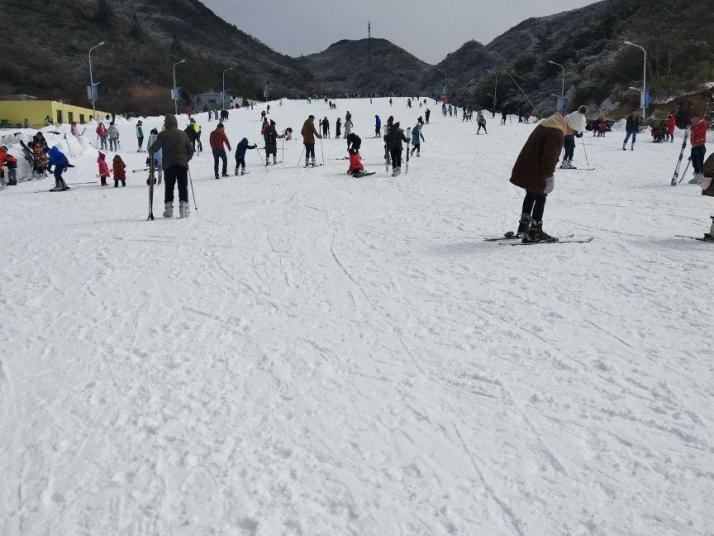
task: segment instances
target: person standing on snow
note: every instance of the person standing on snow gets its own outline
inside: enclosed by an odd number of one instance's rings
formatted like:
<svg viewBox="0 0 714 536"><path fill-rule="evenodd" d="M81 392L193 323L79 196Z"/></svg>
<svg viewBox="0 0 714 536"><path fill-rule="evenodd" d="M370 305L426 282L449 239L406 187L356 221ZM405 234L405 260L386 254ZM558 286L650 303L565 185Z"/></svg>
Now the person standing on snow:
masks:
<svg viewBox="0 0 714 536"><path fill-rule="evenodd" d="M154 162L154 167L158 177L157 184L161 185L163 176L162 159L162 149L160 149L153 154L154 155L149 155L146 160L146 165L150 166L153 159ZM147 149L152 146L155 142L158 136L158 130L155 128L153 128L150 133L147 143ZM147 178L147 185L149 184Z"/></svg>
<svg viewBox="0 0 714 536"><path fill-rule="evenodd" d="M636 142L637 135L639 131L639 118L638 113L635 109L629 115L626 121L626 137L623 143L623 151L626 151L626 146L631 137L632 140L631 145L631 151L634 151L634 146Z"/></svg>
<svg viewBox="0 0 714 536"><path fill-rule="evenodd" d="M581 106L578 111L566 116L566 122L568 125L568 129L564 139L564 146L565 152L560 169L577 169L572 163L576 146L575 137L582 138L587 122L585 114L587 110L586 106ZM576 125L578 128L571 128L571 125Z"/></svg>
<svg viewBox="0 0 714 536"><path fill-rule="evenodd" d="M393 169L392 177L397 177L401 172L401 168L403 147L403 143L409 143L409 140L405 137L404 132L400 127L400 123L396 122L391 127L385 138L386 145L389 152Z"/></svg>
<svg viewBox="0 0 714 536"><path fill-rule="evenodd" d="M338 117L336 121L335 127L336 129L336 136L335 136L338 140L341 136L342 126L342 122L341 118Z"/></svg>
<svg viewBox="0 0 714 536"><path fill-rule="evenodd" d="M111 121L108 131L109 143L109 147L110 151L114 151L115 152L119 150L119 132L116 126L114 121Z"/></svg>
<svg viewBox="0 0 714 536"><path fill-rule="evenodd" d="M314 124L315 115L310 115L303 125L301 132L306 153L305 160L305 168L309 165L316 166L315 159L315 137L322 139ZM310 163L310 158L312 159Z"/></svg>
<svg viewBox="0 0 714 536"><path fill-rule="evenodd" d="M17 166L17 158L10 154L9 154L7 146L0 146L0 178L4 179L4 172L3 168L6 164L8 171L8 179L7 186L13 186L17 185L17 178L16 174Z"/></svg>
<svg viewBox="0 0 714 536"><path fill-rule="evenodd" d="M694 173L694 177L689 184L702 184L704 177L703 172L704 164L704 160L706 153L706 138L708 127L706 120L695 114L691 119L691 160Z"/></svg>
<svg viewBox="0 0 714 536"><path fill-rule="evenodd" d="M220 178L218 172L219 168L219 160L222 161L222 177L228 177L227 168L227 154L224 145L230 152L232 149L230 143L226 135L223 123L218 123L217 128L209 135L209 142L211 147L214 160L214 175L216 180Z"/></svg>
<svg viewBox="0 0 714 536"><path fill-rule="evenodd" d="M380 136L381 138L381 125L382 127L381 119L379 115L375 115L375 137L379 138Z"/></svg>
<svg viewBox="0 0 714 536"><path fill-rule="evenodd" d="M322 136L327 139L329 139L330 135L330 123L327 117L326 117L322 120L321 124L322 128Z"/></svg>
<svg viewBox="0 0 714 536"><path fill-rule="evenodd" d="M486 127L486 119L484 115L482 110L479 110L477 117L477 125L478 123L477 135L479 135L482 127L486 135L487 134L488 134Z"/></svg>
<svg viewBox="0 0 714 536"><path fill-rule="evenodd" d="M96 129L96 133L98 138L100 142L100 150L107 150L107 139L108 133L106 128L103 122L99 122L99 123Z"/></svg>
<svg viewBox="0 0 714 536"><path fill-rule="evenodd" d="M165 130L159 133L156 140L149 149L150 155L155 155L159 150L163 151L163 167L165 174L165 209L163 214L164 218L172 218L174 206L174 188L178 183L179 199L179 214L182 219L188 217L189 202L188 197L188 174L189 162L193 156L194 149L186 132L179 130L176 118L173 114L166 114L164 124Z"/></svg>
<svg viewBox="0 0 714 536"><path fill-rule="evenodd" d="M104 153L99 152L97 161L98 167L98 174L99 172L101 186L107 186L107 178L111 175L112 171L109 167Z"/></svg>
<svg viewBox="0 0 714 536"><path fill-rule="evenodd" d="M517 236L522 236L525 241L558 241L543 231L543 217L547 196L554 190L554 174L558 160L564 144L564 138L567 133L569 125L560 113L556 114L542 121L531 134L521 151L514 166L511 177L510 182L526 191L517 232ZM570 127L574 130L581 127L572 121Z"/></svg>
<svg viewBox="0 0 714 536"><path fill-rule="evenodd" d="M136 127L136 134L138 146L137 152L141 152L143 147L144 135L143 128L143 124L142 120L138 120Z"/></svg>
<svg viewBox="0 0 714 536"><path fill-rule="evenodd" d="M412 143L413 147L411 151L412 156L416 150L417 157L420 157L420 152L421 142L426 140L424 139L421 129L421 124L418 123L412 130L411 134L412 138Z"/></svg>
<svg viewBox="0 0 714 536"><path fill-rule="evenodd" d="M275 121L271 120L270 121L264 133L263 132L266 157L265 158L265 166L269 166L269 157L273 155L273 165L277 165L277 139L285 137L283 135L278 135Z"/></svg>
<svg viewBox="0 0 714 536"><path fill-rule="evenodd" d="M431 111L428 107L425 111L425 116L426 124L428 124L430 123L430 119Z"/></svg>
<svg viewBox="0 0 714 536"><path fill-rule="evenodd" d="M246 169L245 157L247 150L257 148L257 144L250 145L248 140L244 137L239 143L236 148L235 156L236 162L235 174L245 175L245 167Z"/></svg>
<svg viewBox="0 0 714 536"><path fill-rule="evenodd" d="M346 137L351 133L353 128L353 124L351 119L351 115L348 111L344 124L344 129L345 137Z"/></svg>
<svg viewBox="0 0 714 536"><path fill-rule="evenodd" d="M674 115L670 114L668 118L667 127L667 138L670 142L674 142L674 136L676 129L676 119Z"/></svg>

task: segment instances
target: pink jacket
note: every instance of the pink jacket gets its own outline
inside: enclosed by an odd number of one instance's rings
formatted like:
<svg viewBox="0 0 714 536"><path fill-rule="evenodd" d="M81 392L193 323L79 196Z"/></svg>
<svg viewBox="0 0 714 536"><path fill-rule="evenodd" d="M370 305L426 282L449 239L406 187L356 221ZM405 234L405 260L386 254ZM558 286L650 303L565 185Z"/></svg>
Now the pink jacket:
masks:
<svg viewBox="0 0 714 536"><path fill-rule="evenodd" d="M103 153L99 153L99 156L97 161L99 170L99 176L110 176L111 172L105 159L105 155Z"/></svg>

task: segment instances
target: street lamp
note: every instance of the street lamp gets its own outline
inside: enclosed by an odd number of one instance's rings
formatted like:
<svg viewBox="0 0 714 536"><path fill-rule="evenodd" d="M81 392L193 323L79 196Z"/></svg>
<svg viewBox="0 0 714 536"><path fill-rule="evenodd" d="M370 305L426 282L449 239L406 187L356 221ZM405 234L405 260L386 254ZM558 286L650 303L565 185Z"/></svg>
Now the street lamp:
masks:
<svg viewBox="0 0 714 536"><path fill-rule="evenodd" d="M552 93L550 95L556 99L556 112L560 111L559 110L559 105L561 101L562 96Z"/></svg>
<svg viewBox="0 0 714 536"><path fill-rule="evenodd" d="M90 82L90 86L91 98L92 102L93 116L94 120L96 120L96 111L95 107L96 93L96 87L93 80L93 74L91 58L91 54L93 50L102 46L106 43L102 41L89 49L88 57L89 59Z"/></svg>
<svg viewBox="0 0 714 536"><path fill-rule="evenodd" d="M494 99L493 101L494 113L495 113L497 106L497 101L498 79L498 71L493 71L489 69L488 68L487 72L495 75L495 86L493 95Z"/></svg>
<svg viewBox="0 0 714 536"><path fill-rule="evenodd" d="M566 73L565 66L559 63L555 62L551 60L548 60L548 63L552 64L561 68L563 72L562 81L561 100L562 98L561 106L563 106L564 108L565 100L565 79Z"/></svg>
<svg viewBox="0 0 714 536"><path fill-rule="evenodd" d="M225 110L225 76L226 72L230 71L235 70L234 66L229 68L225 69L222 74L222 109Z"/></svg>
<svg viewBox="0 0 714 536"><path fill-rule="evenodd" d="M647 51L643 46L633 43L629 41L625 41L624 44L628 46L636 47L643 51L644 56L643 67L643 87L641 96L642 114L643 121L646 116L646 101L647 79Z"/></svg>
<svg viewBox="0 0 714 536"><path fill-rule="evenodd" d="M175 107L175 114L177 114L178 113L177 108L177 100L178 96L177 95L176 72L176 66L184 63L187 61L184 59L180 60L180 61L173 64L172 73L173 71L173 95Z"/></svg>

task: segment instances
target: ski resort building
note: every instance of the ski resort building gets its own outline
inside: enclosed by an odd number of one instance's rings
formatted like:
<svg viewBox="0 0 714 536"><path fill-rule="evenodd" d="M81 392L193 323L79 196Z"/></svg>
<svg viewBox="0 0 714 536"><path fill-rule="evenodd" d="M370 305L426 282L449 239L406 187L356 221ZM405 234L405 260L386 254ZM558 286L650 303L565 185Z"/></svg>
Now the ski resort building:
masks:
<svg viewBox="0 0 714 536"><path fill-rule="evenodd" d="M28 95L13 95L0 98L0 127L13 128L23 127L26 120L31 128L39 128L46 125L47 118L56 125L75 121L80 124L87 122L92 118L93 113L91 109L56 101L40 100ZM106 112L97 110L97 115L101 118L105 116Z"/></svg>

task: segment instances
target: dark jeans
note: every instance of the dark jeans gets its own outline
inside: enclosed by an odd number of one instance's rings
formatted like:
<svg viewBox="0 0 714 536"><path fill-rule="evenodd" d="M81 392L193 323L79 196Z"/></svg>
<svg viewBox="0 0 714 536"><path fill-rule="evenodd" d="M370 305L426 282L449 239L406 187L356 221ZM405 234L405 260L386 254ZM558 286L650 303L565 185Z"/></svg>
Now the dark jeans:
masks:
<svg viewBox="0 0 714 536"><path fill-rule="evenodd" d="M58 182L62 180L63 180L62 174L63 174L64 169L60 166L55 166L54 173L55 180Z"/></svg>
<svg viewBox="0 0 714 536"><path fill-rule="evenodd" d="M126 180L124 179L116 179L115 177L114 181L115 183L114 187L117 188L119 184L120 182L124 188L126 185Z"/></svg>
<svg viewBox="0 0 714 536"><path fill-rule="evenodd" d="M487 134L487 130L485 125L481 124L478 125L477 133L478 135L483 127L484 132Z"/></svg>
<svg viewBox="0 0 714 536"><path fill-rule="evenodd" d="M573 160L576 143L575 145L575 139L574 135L566 135L564 139L564 147L565 151L564 160L569 161Z"/></svg>
<svg viewBox="0 0 714 536"><path fill-rule="evenodd" d="M532 221L537 222L542 222L547 196L547 194L543 193L538 193L527 190L522 209L522 214L527 214L531 216Z"/></svg>
<svg viewBox="0 0 714 536"><path fill-rule="evenodd" d="M222 162L222 174L225 175L227 174L227 156L226 151L222 149L220 150L215 150L214 148L213 152L214 164L214 175L218 178L219 168L219 160L223 161Z"/></svg>
<svg viewBox="0 0 714 536"><path fill-rule="evenodd" d="M390 150L390 154L393 168L401 168L402 160L402 148L401 147Z"/></svg>
<svg viewBox="0 0 714 536"><path fill-rule="evenodd" d="M636 141L637 133L637 131L633 131L631 132L627 132L626 137L623 143L625 145L627 144L631 136L632 140L632 145L634 145Z"/></svg>
<svg viewBox="0 0 714 536"><path fill-rule="evenodd" d="M412 149L411 154L417 153L417 155L420 155L420 144L414 144L413 148Z"/></svg>
<svg viewBox="0 0 714 536"><path fill-rule="evenodd" d="M381 127L375 126L375 131L376 137L380 137L381 131Z"/></svg>
<svg viewBox="0 0 714 536"><path fill-rule="evenodd" d="M165 170L165 203L174 202L174 187L177 182L178 184L179 196L179 201L188 203L188 169L178 165L173 165Z"/></svg>
<svg viewBox="0 0 714 536"><path fill-rule="evenodd" d="M138 148L141 149L143 145L144 138L143 137L139 137L137 138L138 144Z"/></svg>
<svg viewBox="0 0 714 536"><path fill-rule="evenodd" d="M315 158L315 144L313 143L311 144L305 143L306 153L306 160L310 158L311 156L314 160Z"/></svg>
<svg viewBox="0 0 714 536"><path fill-rule="evenodd" d="M695 173L702 173L704 165L704 159L706 152L706 146L702 145L700 146L692 147L691 151L691 155L692 165Z"/></svg>
<svg viewBox="0 0 714 536"><path fill-rule="evenodd" d="M246 167L245 158L238 158L237 156L236 161L236 171L237 173L241 166L244 171Z"/></svg>

